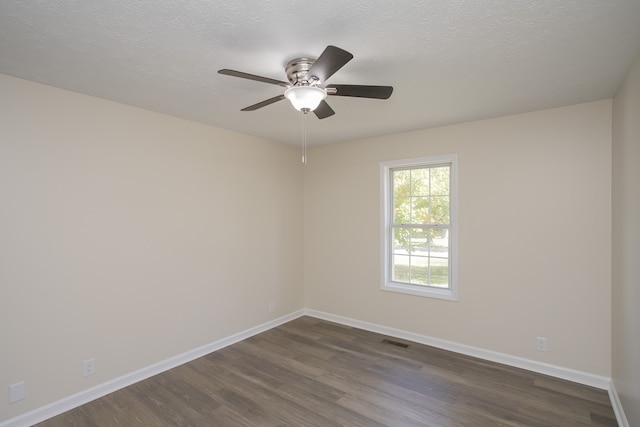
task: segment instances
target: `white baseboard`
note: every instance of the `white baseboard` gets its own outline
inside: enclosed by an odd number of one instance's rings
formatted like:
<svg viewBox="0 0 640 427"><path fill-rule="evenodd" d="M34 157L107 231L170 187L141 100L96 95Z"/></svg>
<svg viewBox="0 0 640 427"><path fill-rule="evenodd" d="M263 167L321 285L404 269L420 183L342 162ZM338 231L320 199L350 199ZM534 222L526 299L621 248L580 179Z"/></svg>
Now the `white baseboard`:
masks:
<svg viewBox="0 0 640 427"><path fill-rule="evenodd" d="M431 346L491 361L540 373L605 390L609 390L610 378L571 369L548 364L514 356L431 337L371 323L305 308L304 314L309 316L358 328Z"/></svg>
<svg viewBox="0 0 640 427"><path fill-rule="evenodd" d="M0 427L28 427L94 400L155 375L176 367L255 335L268 330L304 315L304 309L294 312L206 345L162 361L83 391L0 423Z"/></svg>
<svg viewBox="0 0 640 427"><path fill-rule="evenodd" d="M613 381L610 381L609 389L608 392L619 427L629 427L629 424L624 412L621 402L618 395Z"/></svg>
<svg viewBox="0 0 640 427"><path fill-rule="evenodd" d="M0 423L0 427L27 427L55 416L128 386L198 358L305 315L398 338L516 367L591 386L608 391L619 426L628 427L620 401L610 378L548 364L453 342L439 339L367 322L310 309L302 309L198 348L162 361L39 408Z"/></svg>

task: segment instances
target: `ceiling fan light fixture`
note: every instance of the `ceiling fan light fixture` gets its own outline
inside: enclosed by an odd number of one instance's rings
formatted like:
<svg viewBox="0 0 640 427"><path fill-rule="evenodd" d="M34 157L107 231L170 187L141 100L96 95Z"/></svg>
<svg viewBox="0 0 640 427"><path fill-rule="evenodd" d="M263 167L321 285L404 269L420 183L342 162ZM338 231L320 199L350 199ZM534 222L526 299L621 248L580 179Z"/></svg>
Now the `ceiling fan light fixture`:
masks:
<svg viewBox="0 0 640 427"><path fill-rule="evenodd" d="M289 88L284 92L284 96L290 101L294 108L300 111L306 110L307 111L314 111L318 106L327 96L327 94L325 90L321 88L312 86L294 86Z"/></svg>

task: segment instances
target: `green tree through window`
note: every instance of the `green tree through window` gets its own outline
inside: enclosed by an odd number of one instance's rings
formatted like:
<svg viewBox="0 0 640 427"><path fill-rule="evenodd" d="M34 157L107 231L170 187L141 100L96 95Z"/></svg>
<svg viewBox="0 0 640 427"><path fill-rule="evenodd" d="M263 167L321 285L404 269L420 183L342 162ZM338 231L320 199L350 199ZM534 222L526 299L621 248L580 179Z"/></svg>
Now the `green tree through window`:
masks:
<svg viewBox="0 0 640 427"><path fill-rule="evenodd" d="M439 165L427 167L399 169L391 169L392 199L391 252L392 281L418 285L445 288L449 288L449 253L450 205L450 165Z"/></svg>

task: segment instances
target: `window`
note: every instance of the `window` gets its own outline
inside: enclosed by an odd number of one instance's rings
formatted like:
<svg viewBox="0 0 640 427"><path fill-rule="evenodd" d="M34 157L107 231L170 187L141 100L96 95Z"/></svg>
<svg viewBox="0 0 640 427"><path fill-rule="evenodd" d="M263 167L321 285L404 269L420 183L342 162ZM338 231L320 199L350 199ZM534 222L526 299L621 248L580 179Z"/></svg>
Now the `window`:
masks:
<svg viewBox="0 0 640 427"><path fill-rule="evenodd" d="M381 289L423 296L453 300L457 300L456 275L456 200L457 196L456 175L456 155L442 156L383 162L381 164L382 208L382 280Z"/></svg>

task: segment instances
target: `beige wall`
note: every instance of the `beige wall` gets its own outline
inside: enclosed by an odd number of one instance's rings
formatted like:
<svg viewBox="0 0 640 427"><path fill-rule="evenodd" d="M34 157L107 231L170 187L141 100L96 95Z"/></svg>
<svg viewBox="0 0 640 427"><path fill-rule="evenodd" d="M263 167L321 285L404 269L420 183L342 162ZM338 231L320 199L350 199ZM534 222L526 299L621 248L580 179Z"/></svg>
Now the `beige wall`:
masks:
<svg viewBox="0 0 640 427"><path fill-rule="evenodd" d="M312 148L304 175L296 148L0 75L0 421L306 306L313 309L604 376L611 376L611 101L605 101L345 143ZM458 153L460 199L459 302L452 302L379 291L379 161L449 153ZM27 380L27 400L8 406L7 384ZM80 362L96 357L98 374L83 379ZM549 352L535 352L535 336L547 336ZM637 114L638 97L634 95L635 110L625 107L627 114ZM274 314L267 311L271 301L277 304ZM636 175L623 182L639 182Z"/></svg>
<svg viewBox="0 0 640 427"><path fill-rule="evenodd" d="M613 318L612 332L613 380L623 406L629 425L640 425L640 227L639 223L640 215L640 56L638 56L613 102L613 250L612 254L613 276L612 310Z"/></svg>
<svg viewBox="0 0 640 427"><path fill-rule="evenodd" d="M33 83L0 75L0 419L7 419L114 378L228 336L303 307L302 266L302 172L297 148L275 143ZM27 385L27 400L8 406L8 385L25 380ZM81 362L95 357L98 371L92 377L82 378ZM268 304L276 301L276 311L269 314Z"/></svg>
<svg viewBox="0 0 640 427"><path fill-rule="evenodd" d="M604 101L314 148L305 175L305 306L321 311L599 375L611 376L611 231L611 100ZM379 161L444 154L457 153L459 170L459 302L453 302L379 291L380 223ZM535 336L548 337L548 352L535 351Z"/></svg>

